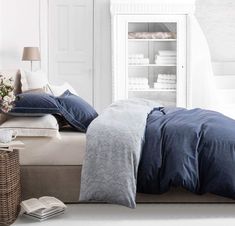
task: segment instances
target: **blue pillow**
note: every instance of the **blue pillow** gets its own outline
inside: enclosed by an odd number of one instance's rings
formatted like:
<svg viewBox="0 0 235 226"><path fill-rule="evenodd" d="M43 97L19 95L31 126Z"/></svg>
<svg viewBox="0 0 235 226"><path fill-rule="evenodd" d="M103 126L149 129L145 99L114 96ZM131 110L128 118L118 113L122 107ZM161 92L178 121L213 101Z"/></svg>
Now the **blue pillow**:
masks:
<svg viewBox="0 0 235 226"><path fill-rule="evenodd" d="M73 94L68 90L67 90L61 96L54 98L57 100L57 104L61 114L67 121L67 122L78 130L82 132L86 132L87 129L92 120L98 116L98 115L94 108L81 98L80 97Z"/></svg>
<svg viewBox="0 0 235 226"><path fill-rule="evenodd" d="M46 114L54 114L59 113L59 109L58 108L57 103L54 97L48 94L44 93L25 93L17 95L15 102L15 106L14 107L8 114L16 116L40 116Z"/></svg>

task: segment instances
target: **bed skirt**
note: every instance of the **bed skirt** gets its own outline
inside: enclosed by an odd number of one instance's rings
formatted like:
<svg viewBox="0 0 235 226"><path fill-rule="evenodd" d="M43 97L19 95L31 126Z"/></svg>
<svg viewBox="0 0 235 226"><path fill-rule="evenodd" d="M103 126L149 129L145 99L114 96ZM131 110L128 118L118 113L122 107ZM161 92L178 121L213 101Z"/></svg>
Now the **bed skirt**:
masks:
<svg viewBox="0 0 235 226"><path fill-rule="evenodd" d="M42 166L21 166L21 174L22 196L23 200L30 198L38 198L42 196L53 196L58 198L66 203L79 203L79 194L81 174L81 170L82 166ZM180 188L173 188L172 190L164 194L159 195L137 194L137 203L235 203L235 200L230 199L210 194L198 195L188 192Z"/></svg>

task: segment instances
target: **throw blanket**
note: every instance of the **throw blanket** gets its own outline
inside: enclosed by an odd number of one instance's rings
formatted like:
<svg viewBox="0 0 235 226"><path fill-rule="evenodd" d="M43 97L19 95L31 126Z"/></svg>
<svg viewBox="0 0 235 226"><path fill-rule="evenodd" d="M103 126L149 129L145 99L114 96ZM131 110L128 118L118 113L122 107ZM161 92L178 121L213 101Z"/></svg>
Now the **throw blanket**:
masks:
<svg viewBox="0 0 235 226"><path fill-rule="evenodd" d="M135 201L136 193L137 173L141 152L145 131L147 116L156 104L146 100L130 100L126 101L120 101L113 104L108 108L98 117L92 122L88 128L87 135L87 145L86 154L82 170L80 197L80 201L104 201L110 203L121 204L133 208L136 206Z"/></svg>
<svg viewBox="0 0 235 226"><path fill-rule="evenodd" d="M200 109L187 110L185 109L176 108L174 109L156 109L152 111L148 118L145 137L145 142L139 167L138 174L138 192L149 193L162 193L168 191L171 186L178 186L183 187L189 191L201 194L208 192L227 197L235 198L235 121L219 113Z"/></svg>

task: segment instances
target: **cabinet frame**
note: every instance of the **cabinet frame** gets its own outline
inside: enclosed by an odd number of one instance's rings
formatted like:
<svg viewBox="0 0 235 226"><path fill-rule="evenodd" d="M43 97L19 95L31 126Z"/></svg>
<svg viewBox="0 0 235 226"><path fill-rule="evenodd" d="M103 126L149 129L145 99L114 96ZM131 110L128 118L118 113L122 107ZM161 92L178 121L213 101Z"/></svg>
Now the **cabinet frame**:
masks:
<svg viewBox="0 0 235 226"><path fill-rule="evenodd" d="M113 74L113 101L121 99L128 99L128 41L128 23L177 23L177 37L176 41L177 49L177 61L176 70L177 78L176 101L176 106L183 107L187 107L187 89L186 64L187 54L186 19L186 15L160 15L120 15L114 16L113 21L112 27L113 37ZM148 66L154 66L153 64Z"/></svg>

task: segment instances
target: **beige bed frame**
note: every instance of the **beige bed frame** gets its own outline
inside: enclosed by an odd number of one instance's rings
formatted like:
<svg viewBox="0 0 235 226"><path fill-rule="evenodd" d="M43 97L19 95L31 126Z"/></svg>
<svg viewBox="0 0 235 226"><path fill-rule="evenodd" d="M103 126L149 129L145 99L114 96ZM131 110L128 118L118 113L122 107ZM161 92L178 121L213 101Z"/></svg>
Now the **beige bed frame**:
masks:
<svg viewBox="0 0 235 226"><path fill-rule="evenodd" d="M24 199L35 197L39 198L40 197L45 195L54 196L60 199L66 203L79 203L79 196L81 173L82 165L78 166L21 166L22 197ZM173 189L167 193L159 195L150 195L137 193L137 199L136 199L138 203L234 203L235 200L230 199L210 194L198 195L188 192L182 189Z"/></svg>

